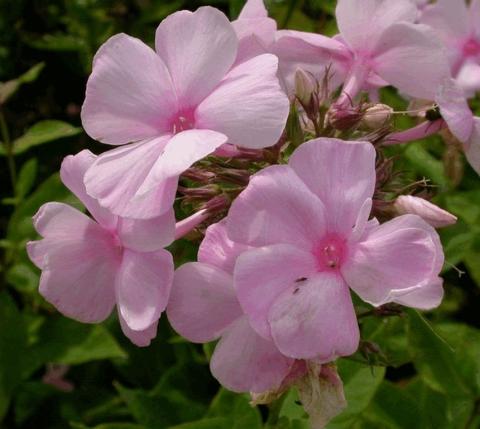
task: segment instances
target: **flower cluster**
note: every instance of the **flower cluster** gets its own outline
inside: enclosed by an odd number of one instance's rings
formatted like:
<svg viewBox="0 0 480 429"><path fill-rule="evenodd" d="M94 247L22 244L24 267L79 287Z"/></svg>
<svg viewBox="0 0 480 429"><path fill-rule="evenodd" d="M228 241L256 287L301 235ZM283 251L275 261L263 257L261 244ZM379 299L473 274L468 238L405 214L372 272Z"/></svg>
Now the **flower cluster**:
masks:
<svg viewBox="0 0 480 429"><path fill-rule="evenodd" d="M161 22L155 34L155 49L126 34L115 35L101 46L95 57L82 111L83 128L94 139L115 147L97 156L85 150L62 161L61 180L84 205L90 216L62 203L45 203L33 219L41 240L28 243L29 258L42 270L39 292L64 315L89 324L104 321L116 306L121 329L134 344L145 347L156 335L158 319L165 310L172 328L195 344L219 340L210 362L212 373L228 390L251 393L255 403L268 402L296 384L316 427L321 427L345 406L341 384L333 361L356 352L362 337L351 292L370 306L387 309L391 303L427 310L439 305L444 294L440 274L444 261L442 246L435 228L452 225L457 218L428 201L421 183L404 185L394 170L395 158L388 158L388 147L439 133L450 147L464 152L470 165L480 174L480 118L475 118L467 102L480 87L480 1L443 0L433 3L409 0L338 0L336 11L339 34L333 37L277 28L261 0L248 0L238 19L232 22L220 11L211 7L174 13ZM197 260L174 269L174 259L166 247L194 229L204 233ZM381 102L381 89L391 85L410 103L408 111L417 123L408 130L394 129L395 110ZM186 218L176 221L174 208L191 209Z"/></svg>

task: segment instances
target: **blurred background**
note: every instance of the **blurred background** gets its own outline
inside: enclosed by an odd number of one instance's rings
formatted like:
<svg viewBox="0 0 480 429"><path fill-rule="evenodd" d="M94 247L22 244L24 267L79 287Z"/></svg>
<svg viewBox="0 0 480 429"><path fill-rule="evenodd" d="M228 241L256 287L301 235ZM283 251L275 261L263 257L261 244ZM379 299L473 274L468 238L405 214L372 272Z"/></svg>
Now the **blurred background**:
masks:
<svg viewBox="0 0 480 429"><path fill-rule="evenodd" d="M192 429L258 429L262 428L307 429L308 423L293 391L276 407L250 408L247 396L225 392L209 374L208 361L213 346L194 346L177 337L162 317L158 337L147 349L134 348L123 336L114 317L100 326L82 325L61 316L37 294L39 271L29 262L24 249L26 241L36 238L30 218L46 201L63 201L81 207L59 181L58 170L63 157L87 148L98 154L106 148L90 139L81 129L80 112L92 59L99 46L111 36L122 31L152 44L156 27L165 16L179 9L194 9L208 3L235 19L245 0L48 0L0 0L0 183L0 271L0 429L23 428L124 429L159 428ZM361 319L364 342L356 355L339 363L350 406L329 428L480 428L480 179L464 162L462 153L445 147L439 136L401 148L392 149L391 156L400 155L395 168L407 183L431 178L427 191L438 204L459 216L458 224L441 232L448 260L445 270L446 300L439 309L428 315L430 325L414 314L384 318L374 317ZM281 27L335 35L334 0L278 0L267 2L270 14ZM178 264L195 258L198 241L178 241L172 248ZM382 94L385 101L402 111L407 104L388 88ZM409 118L398 119L398 127L408 126Z"/></svg>

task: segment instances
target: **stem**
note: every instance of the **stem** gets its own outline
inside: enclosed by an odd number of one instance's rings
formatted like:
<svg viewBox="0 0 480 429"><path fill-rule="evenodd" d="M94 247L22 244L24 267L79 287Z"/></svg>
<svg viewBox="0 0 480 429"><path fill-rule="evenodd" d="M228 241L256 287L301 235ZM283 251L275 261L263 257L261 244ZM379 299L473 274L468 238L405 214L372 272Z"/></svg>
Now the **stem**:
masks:
<svg viewBox="0 0 480 429"><path fill-rule="evenodd" d="M2 108L0 107L0 130L5 149L9 171L11 181L14 195L16 194L16 171L15 162L13 154L13 146L11 141L9 132L8 128Z"/></svg>

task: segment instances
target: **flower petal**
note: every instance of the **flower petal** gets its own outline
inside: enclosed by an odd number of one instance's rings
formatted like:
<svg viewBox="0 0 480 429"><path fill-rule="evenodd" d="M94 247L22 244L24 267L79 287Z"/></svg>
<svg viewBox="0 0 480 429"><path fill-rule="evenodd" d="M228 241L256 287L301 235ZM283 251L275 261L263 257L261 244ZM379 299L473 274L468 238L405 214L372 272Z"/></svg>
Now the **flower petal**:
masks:
<svg viewBox="0 0 480 429"><path fill-rule="evenodd" d="M204 263L214 266L228 273L233 274L235 264L238 256L245 251L251 249L251 247L246 245L234 242L228 237L227 232L226 219L211 225L207 228L204 239L200 245L198 252L198 261Z"/></svg>
<svg viewBox="0 0 480 429"><path fill-rule="evenodd" d="M275 344L284 355L294 358L303 359L315 359L323 363L334 360L340 356L347 356L357 351L359 340L359 330L348 287L340 276L335 273L322 272L287 289L276 299L269 312L268 319Z"/></svg>
<svg viewBox="0 0 480 429"><path fill-rule="evenodd" d="M281 293L292 288L296 281L302 282L304 278L308 277L317 270L317 264L312 254L286 244L278 244L250 250L241 254L237 260L234 273L234 285L237 293L237 297L253 328L264 338L270 338L270 330L267 319L270 308Z"/></svg>
<svg viewBox="0 0 480 429"><path fill-rule="evenodd" d="M62 313L67 316L85 323L94 323L102 321L110 314L115 303L114 286L118 258L110 234L82 213L71 207L60 203L48 203L41 207L34 219L35 228L45 239L28 243L27 248L30 257L37 266L42 269L39 291L42 296Z"/></svg>
<svg viewBox="0 0 480 429"><path fill-rule="evenodd" d="M167 310L167 316L173 328L181 335L191 341L203 343L217 339L235 320L243 314L234 292L232 276L217 268L204 263L188 263L181 266L175 273L173 286Z"/></svg>
<svg viewBox="0 0 480 429"><path fill-rule="evenodd" d="M123 246L132 250L143 252L149 252L161 249L172 243L174 239L176 221L173 209L170 210L158 217L150 219L141 219L119 218L119 222L117 228L117 233L121 241Z"/></svg>
<svg viewBox="0 0 480 429"><path fill-rule="evenodd" d="M476 117L474 119L474 126L472 134L468 142L464 145L464 149L466 157L468 161L474 170L480 175L480 118Z"/></svg>
<svg viewBox="0 0 480 429"><path fill-rule="evenodd" d="M172 14L162 21L156 30L155 47L158 55L163 59L169 70L176 89L181 107L193 107L202 101L217 85L231 67L236 57L238 41L232 26L225 15L217 9L210 7L201 7L196 12L180 11Z"/></svg>
<svg viewBox="0 0 480 429"><path fill-rule="evenodd" d="M176 194L177 177L158 183L142 195L137 195L140 188L149 177L153 166L162 153L170 137L164 137L117 148L104 153L98 157L94 164L90 167L85 176L85 183L88 194L99 200L100 204L119 216L144 219L156 217L171 209Z"/></svg>
<svg viewBox="0 0 480 429"><path fill-rule="evenodd" d="M154 323L145 330L137 331L130 329L126 322L123 318L120 312L118 312L118 316L122 331L123 331L124 335L128 337L132 343L139 347L146 347L150 345L151 341L156 337L157 331L158 322Z"/></svg>
<svg viewBox="0 0 480 429"><path fill-rule="evenodd" d="M249 185L235 200L230 209L227 220L228 235L234 241L255 246L282 243L289 243L301 248L310 250L315 241L321 238L326 229L325 212L324 205L305 185L290 166L273 166L265 169L251 177Z"/></svg>
<svg viewBox="0 0 480 429"><path fill-rule="evenodd" d="M273 343L258 336L250 326L246 317L241 317L225 332L216 347L210 363L211 372L223 386L232 391L262 393L279 387L291 368L293 361L280 353Z"/></svg>
<svg viewBox="0 0 480 429"><path fill-rule="evenodd" d="M145 330L157 321L167 305L173 278L174 269L172 255L167 251L162 249L155 252L141 253L124 248L123 256L115 284L116 296L120 314L129 328L136 331Z"/></svg>
<svg viewBox="0 0 480 429"><path fill-rule="evenodd" d="M227 141L227 137L221 133L205 129L195 129L181 132L173 136L166 145L163 153L155 163L152 169L152 174L144 184L142 188L148 189L156 183L178 176L191 166L192 164L210 154ZM143 189L140 189L141 194Z"/></svg>
<svg viewBox="0 0 480 429"><path fill-rule="evenodd" d="M365 301L376 306L392 301L392 293L396 294L409 291L428 282L433 278L438 275L443 265L443 253L438 235L434 229L418 216L414 215L403 215L372 229L363 241L354 246L350 251L348 260L342 268L342 273L348 285Z"/></svg>
<svg viewBox="0 0 480 429"><path fill-rule="evenodd" d="M60 171L61 180L66 185L69 190L77 196L97 222L105 228L111 230L115 229L117 222L117 216L113 215L110 211L103 207L93 198L87 194L84 183L84 177L87 171L93 164L97 157L88 150L84 150L75 155L69 155L63 160Z"/></svg>
<svg viewBox="0 0 480 429"><path fill-rule="evenodd" d="M443 278L437 277L426 284L422 285L408 293L398 293L398 296L393 290L392 295L393 301L402 305L423 310L430 310L439 306L444 296L444 291L442 286L443 282Z"/></svg>
<svg viewBox="0 0 480 429"><path fill-rule="evenodd" d="M278 60L273 54L260 55L233 68L215 90L198 107L196 113L197 128L216 130L228 136L228 143L248 148L257 149L272 146L278 141L284 130L289 111L289 102L287 97L281 89L277 76Z"/></svg>
<svg viewBox="0 0 480 429"><path fill-rule="evenodd" d="M466 61L462 66L459 71L456 77L456 80L458 84L466 93L469 97L474 97L475 93L480 89L480 64L473 61Z"/></svg>
<svg viewBox="0 0 480 429"><path fill-rule="evenodd" d="M177 102L169 72L165 65L155 52L140 40L123 34L119 34L109 39L99 50L95 56L92 73L87 83L86 98L82 108L82 123L87 133L95 140L114 145L118 145L156 137L170 130L170 117L177 109Z"/></svg>
<svg viewBox="0 0 480 429"><path fill-rule="evenodd" d="M468 37L471 29L468 9L465 0L437 0L436 2L425 9L421 16L421 23L428 25L441 37L444 42L450 44L454 41Z"/></svg>
<svg viewBox="0 0 480 429"><path fill-rule="evenodd" d="M288 163L310 190L320 198L325 207L329 229L339 233L349 233L355 224L361 208L367 199L372 197L374 192L376 179L375 166L375 149L369 142L347 142L336 139L320 138L308 142L300 146L293 154Z"/></svg>
<svg viewBox="0 0 480 429"><path fill-rule="evenodd" d="M396 87L401 92L413 97L433 100L439 87L450 74L448 62L442 47L431 28L423 25L403 22L392 25L383 34L374 49L374 71L382 78Z"/></svg>
<svg viewBox="0 0 480 429"><path fill-rule="evenodd" d="M240 13L238 17L239 20L249 19L264 18L268 16L268 12L266 8L263 0L247 0Z"/></svg>
<svg viewBox="0 0 480 429"><path fill-rule="evenodd" d="M439 89L435 100L439 106L442 117L447 124L449 129L456 138L463 142L468 141L473 131L473 114L470 109L463 90L459 87L453 79L447 78Z"/></svg>
<svg viewBox="0 0 480 429"><path fill-rule="evenodd" d="M336 9L336 14L337 22L342 38L355 50L368 50L376 40L380 38L382 32L393 24L399 22L414 22L417 16L417 9L411 1L407 0L339 0Z"/></svg>

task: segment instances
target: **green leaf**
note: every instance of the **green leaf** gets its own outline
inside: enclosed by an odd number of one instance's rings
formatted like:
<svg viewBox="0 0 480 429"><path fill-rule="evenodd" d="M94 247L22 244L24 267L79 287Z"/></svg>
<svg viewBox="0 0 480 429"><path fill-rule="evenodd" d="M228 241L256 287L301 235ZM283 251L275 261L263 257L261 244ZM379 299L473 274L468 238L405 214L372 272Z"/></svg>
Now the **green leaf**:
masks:
<svg viewBox="0 0 480 429"><path fill-rule="evenodd" d="M7 282L20 292L29 293L37 293L37 289L39 281L39 276L37 270L34 270L31 264L25 264L21 263L13 266L8 270L6 276Z"/></svg>
<svg viewBox="0 0 480 429"><path fill-rule="evenodd" d="M23 165L19 173L16 185L16 197L20 200L24 198L30 191L34 185L37 174L38 164L36 158L31 158Z"/></svg>
<svg viewBox="0 0 480 429"><path fill-rule="evenodd" d="M455 351L434 331L430 325L416 310L408 309L409 322L408 327L408 334L409 348L413 362L417 370L421 375L423 380L433 389L445 394L450 394L459 397L467 397L472 394L460 377L454 362L456 357Z"/></svg>
<svg viewBox="0 0 480 429"><path fill-rule="evenodd" d="M50 316L41 325L35 333L29 352L24 370L26 376L30 374L45 363L49 362L70 365L76 365L92 361L104 359L126 358L126 354L120 347L104 326L83 324L60 316L54 317Z"/></svg>
<svg viewBox="0 0 480 429"><path fill-rule="evenodd" d="M218 417L212 418L204 419L192 422L184 423L179 425L171 426L167 429L230 429L232 421L227 418ZM241 429L249 427L245 426Z"/></svg>
<svg viewBox="0 0 480 429"><path fill-rule="evenodd" d="M369 367L362 364L344 359L338 361L338 370L344 384L345 396L348 404L347 407L339 416L335 417L327 427L329 429L351 428L351 426L368 407L376 393L384 377L385 372L385 368L381 367Z"/></svg>
<svg viewBox="0 0 480 429"><path fill-rule="evenodd" d="M448 196L446 199L446 203L447 209L470 225L478 226L480 223L480 194L477 189L473 191L459 192Z"/></svg>
<svg viewBox="0 0 480 429"><path fill-rule="evenodd" d="M17 92L17 91L23 84L30 83L36 80L46 64L42 62L37 64L30 69L25 73L16 79L5 82L0 83L0 105L5 103L9 98Z"/></svg>
<svg viewBox="0 0 480 429"><path fill-rule="evenodd" d="M82 130L81 128L73 126L65 122L56 120L45 120L37 123L27 130L23 136L14 141L13 146L13 152L16 156L35 146L51 142L59 139L78 135Z"/></svg>
<svg viewBox="0 0 480 429"><path fill-rule="evenodd" d="M448 181L445 175L442 161L441 161L436 158L420 143L411 143L405 148L404 155L411 165L418 173L432 180L434 184L439 185L444 188L448 186Z"/></svg>
<svg viewBox="0 0 480 429"><path fill-rule="evenodd" d="M86 48L85 41L76 36L63 33L58 33L54 34L45 34L39 37L37 36L28 36L25 41L31 46L37 49L52 51L69 52L75 52Z"/></svg>
<svg viewBox="0 0 480 429"><path fill-rule="evenodd" d="M229 428L234 429L250 428L251 429L261 429L262 425L261 416L257 408L250 405L248 395L236 394L221 388L213 400L205 417L227 417L231 420L230 423Z"/></svg>
<svg viewBox="0 0 480 429"><path fill-rule="evenodd" d="M21 314L8 293L0 293L0 422L8 409L11 396L14 390L20 382L22 378L22 368L25 355L27 337L25 325Z"/></svg>
<svg viewBox="0 0 480 429"><path fill-rule="evenodd" d="M70 425L71 429L146 429L145 426L131 423L120 423L122 422L116 423L106 423L98 425L92 427L90 426L86 426L82 424L74 422L71 422Z"/></svg>

